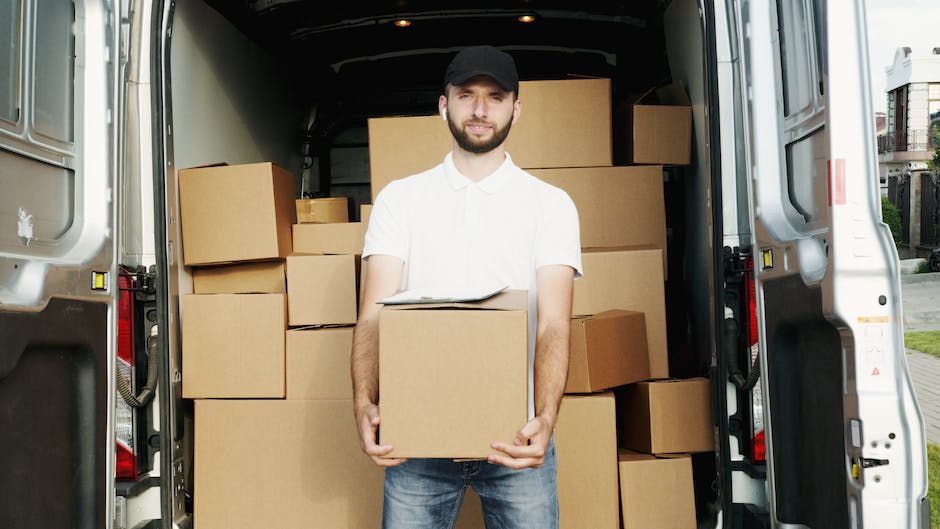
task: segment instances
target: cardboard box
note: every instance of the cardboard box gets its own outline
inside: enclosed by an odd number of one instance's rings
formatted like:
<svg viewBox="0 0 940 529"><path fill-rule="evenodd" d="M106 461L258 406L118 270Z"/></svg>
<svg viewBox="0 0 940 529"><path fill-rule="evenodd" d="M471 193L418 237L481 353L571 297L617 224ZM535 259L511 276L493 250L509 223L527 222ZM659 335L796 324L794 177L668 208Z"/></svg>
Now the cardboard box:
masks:
<svg viewBox="0 0 940 529"><path fill-rule="evenodd" d="M685 165L690 164L691 142L691 126L692 112L689 98L680 84L674 83L646 93L629 107L627 147L627 155L631 163L642 164Z"/></svg>
<svg viewBox="0 0 940 529"><path fill-rule="evenodd" d="M286 337L286 398L290 400L349 400L353 398L350 369L350 358L353 336L353 327L315 329L309 328L288 330Z"/></svg>
<svg viewBox="0 0 940 529"><path fill-rule="evenodd" d="M711 381L705 378L643 382L624 387L617 392L620 435L620 447L655 454L698 452L709 452L714 450L714 428L712 414Z"/></svg>
<svg viewBox="0 0 940 529"><path fill-rule="evenodd" d="M346 223L310 224L294 224L293 229L293 243L294 253L301 254L340 254L361 255L364 243L365 224L358 222L350 222Z"/></svg>
<svg viewBox="0 0 940 529"><path fill-rule="evenodd" d="M271 163L259 163L247 165L215 166L179 170L180 211L182 226L183 261L186 266L287 257L292 252L290 226L295 223L294 192L295 180L291 173Z"/></svg>
<svg viewBox="0 0 940 529"><path fill-rule="evenodd" d="M286 296L282 294L220 294L204 295L195 294L182 296L182 389L184 398L283 398L285 394L285 356Z"/></svg>
<svg viewBox="0 0 940 529"><path fill-rule="evenodd" d="M194 525L201 529L255 529L261 527L275 527L279 529L336 528L376 528L381 526L384 473L361 452L351 401L231 400L204 400L195 402Z"/></svg>
<svg viewBox="0 0 940 529"><path fill-rule="evenodd" d="M357 302L358 256L352 255L294 255L287 257L288 308L289 326L318 325L336 325L355 324L357 317Z"/></svg>
<svg viewBox="0 0 940 529"><path fill-rule="evenodd" d="M619 456L620 487L623 529L696 529L696 522L691 459L687 456L661 458L647 454L641 454L621 449Z"/></svg>
<svg viewBox="0 0 940 529"><path fill-rule="evenodd" d="M658 166L637 166L633 167L612 167L541 169L530 171L534 176L567 192L575 204L579 216L581 245L586 248L604 248L628 246L647 246L663 250L665 266L666 232L662 168Z"/></svg>
<svg viewBox="0 0 940 529"><path fill-rule="evenodd" d="M572 79L568 80L531 81L520 82L519 94L524 110L518 122L514 124L507 140L506 147L516 165L523 168L587 167L612 165L610 79ZM368 120L372 201L388 182L428 170L441 163L454 144L449 128L438 114L430 116L375 118Z"/></svg>
<svg viewBox="0 0 940 529"><path fill-rule="evenodd" d="M649 379L649 351L647 346L645 319L643 313L633 311L611 310L592 316L573 318L571 326L569 367L565 393L588 393Z"/></svg>
<svg viewBox="0 0 940 529"><path fill-rule="evenodd" d="M560 514L560 529L619 529L619 506L617 462L616 415L614 396L611 392L592 395L567 395L563 398L554 436L556 445L558 473L558 495Z"/></svg>
<svg viewBox="0 0 940 529"><path fill-rule="evenodd" d="M649 349L650 379L668 378L668 354L666 332L665 301L661 250L645 248L622 248L601 250L585 249L582 254L583 277L574 282L573 305L573 315L597 314L612 309L631 310L644 313L646 328L646 337Z"/></svg>
<svg viewBox="0 0 940 529"><path fill-rule="evenodd" d="M372 209L372 204L360 204L360 221L364 227L364 231L368 229L368 224Z"/></svg>
<svg viewBox="0 0 940 529"><path fill-rule="evenodd" d="M269 262L253 262L194 268L192 272L194 294L239 294L262 293L286 293L285 263L281 260Z"/></svg>
<svg viewBox="0 0 940 529"><path fill-rule="evenodd" d="M349 221L348 210L348 201L347 197L329 197L327 198L299 199L295 200L298 223L344 223Z"/></svg>
<svg viewBox="0 0 940 529"><path fill-rule="evenodd" d="M525 291L505 291L481 302L422 305L386 305L381 309L379 318L381 443L395 447L388 457L486 458L492 452L491 443L498 440L511 442L517 431L528 421L527 296Z"/></svg>

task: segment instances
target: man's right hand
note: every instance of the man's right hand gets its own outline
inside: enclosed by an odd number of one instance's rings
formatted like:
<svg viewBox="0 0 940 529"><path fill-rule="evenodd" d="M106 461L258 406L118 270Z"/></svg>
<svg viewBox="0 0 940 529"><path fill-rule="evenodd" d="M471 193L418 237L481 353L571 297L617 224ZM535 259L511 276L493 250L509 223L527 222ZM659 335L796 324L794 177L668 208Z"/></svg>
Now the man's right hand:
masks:
<svg viewBox="0 0 940 529"><path fill-rule="evenodd" d="M391 452L393 447L389 445L376 445L376 432L380 422L379 409L375 404L370 403L359 407L356 411L356 417L360 439L360 446L363 452L369 456L377 466L384 467L396 466L406 461L404 458L386 458L382 457Z"/></svg>

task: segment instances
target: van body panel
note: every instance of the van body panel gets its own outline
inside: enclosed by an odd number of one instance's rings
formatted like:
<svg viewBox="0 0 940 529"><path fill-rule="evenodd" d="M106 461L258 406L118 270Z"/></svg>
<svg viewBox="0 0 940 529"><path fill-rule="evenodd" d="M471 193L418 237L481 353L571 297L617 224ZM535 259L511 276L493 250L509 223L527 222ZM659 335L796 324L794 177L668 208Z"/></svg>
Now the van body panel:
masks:
<svg viewBox="0 0 940 529"><path fill-rule="evenodd" d="M742 81L750 188L763 388L771 521L799 527L921 528L921 499L926 492L923 422L913 393L904 353L896 250L879 213L863 3L845 0L825 3L746 1L736 5L737 34L743 53Z"/></svg>
<svg viewBox="0 0 940 529"><path fill-rule="evenodd" d="M0 505L0 526L31 528L109 528L113 519L115 471L114 401L114 369L117 328L115 305L118 289L114 228L116 224L118 174L116 117L119 113L121 96L118 80L119 18L111 3L91 0L72 3L19 2L11 41L16 53L14 64L0 72L0 76L12 89L14 114L0 120L0 222L4 227L0 242L0 397L3 407L0 417L0 486L5 490Z"/></svg>

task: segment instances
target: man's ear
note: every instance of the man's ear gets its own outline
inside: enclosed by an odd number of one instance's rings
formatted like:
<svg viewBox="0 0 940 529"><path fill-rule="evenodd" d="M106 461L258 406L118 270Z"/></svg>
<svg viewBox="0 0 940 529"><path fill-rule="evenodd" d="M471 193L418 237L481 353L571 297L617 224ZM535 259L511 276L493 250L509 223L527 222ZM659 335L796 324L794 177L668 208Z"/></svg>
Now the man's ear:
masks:
<svg viewBox="0 0 940 529"><path fill-rule="evenodd" d="M447 120L446 114L447 100L446 96L442 95L439 98L439 113L446 122L446 118Z"/></svg>
<svg viewBox="0 0 940 529"><path fill-rule="evenodd" d="M517 98L514 102L512 124L515 124L518 120L521 114L521 103Z"/></svg>

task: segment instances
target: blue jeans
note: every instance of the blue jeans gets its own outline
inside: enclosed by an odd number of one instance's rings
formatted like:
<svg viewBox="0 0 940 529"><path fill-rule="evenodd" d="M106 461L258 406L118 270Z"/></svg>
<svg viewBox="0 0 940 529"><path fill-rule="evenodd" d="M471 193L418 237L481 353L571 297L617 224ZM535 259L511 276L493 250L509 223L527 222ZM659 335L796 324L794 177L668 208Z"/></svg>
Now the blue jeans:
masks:
<svg viewBox="0 0 940 529"><path fill-rule="evenodd" d="M549 444L543 465L536 469L514 470L484 461L457 462L447 459L410 459L401 465L386 469L385 476L382 529L452 529L456 523L467 486L471 486L481 499L486 529L557 529L559 516L558 508L555 449L553 439Z"/></svg>

